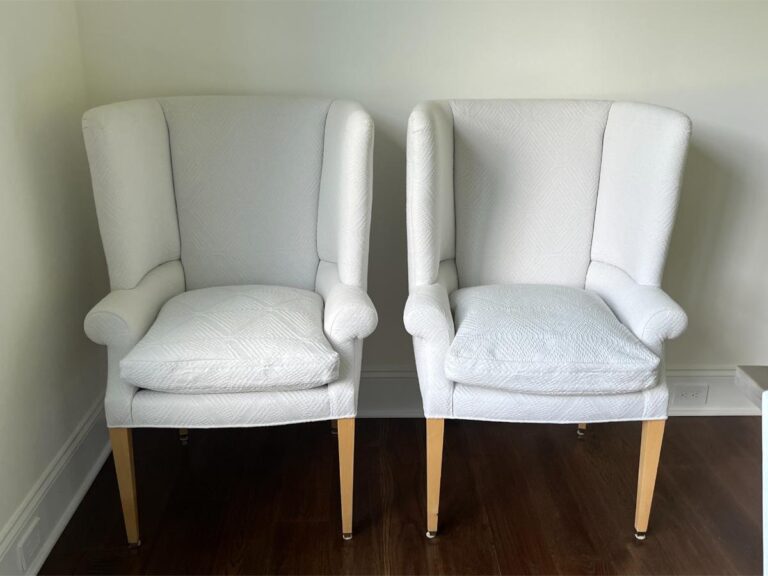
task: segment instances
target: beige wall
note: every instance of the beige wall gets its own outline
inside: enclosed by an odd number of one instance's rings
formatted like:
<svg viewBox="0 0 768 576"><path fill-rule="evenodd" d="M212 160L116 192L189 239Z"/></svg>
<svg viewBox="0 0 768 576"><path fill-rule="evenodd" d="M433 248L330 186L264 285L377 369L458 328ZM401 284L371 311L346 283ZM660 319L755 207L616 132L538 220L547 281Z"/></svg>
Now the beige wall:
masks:
<svg viewBox="0 0 768 576"><path fill-rule="evenodd" d="M669 364L677 367L768 362L768 143L768 33L768 3L711 2L567 3L542 2L476 3L149 3L83 2L78 5L86 75L92 104L152 95L248 92L306 93L357 99L369 109L376 123L374 218L370 286L382 322L366 346L365 367L412 367L412 352L400 319L406 292L404 209L405 168L404 133L409 110L421 99L453 97L575 97L642 100L678 108L692 117L695 132L678 224L667 269L665 285L691 315L690 328L685 336L669 346Z"/></svg>
<svg viewBox="0 0 768 576"><path fill-rule="evenodd" d="M103 353L85 338L82 328L83 315L107 288L79 124L86 100L74 3L0 3L0 271L0 478L0 532L103 391Z"/></svg>

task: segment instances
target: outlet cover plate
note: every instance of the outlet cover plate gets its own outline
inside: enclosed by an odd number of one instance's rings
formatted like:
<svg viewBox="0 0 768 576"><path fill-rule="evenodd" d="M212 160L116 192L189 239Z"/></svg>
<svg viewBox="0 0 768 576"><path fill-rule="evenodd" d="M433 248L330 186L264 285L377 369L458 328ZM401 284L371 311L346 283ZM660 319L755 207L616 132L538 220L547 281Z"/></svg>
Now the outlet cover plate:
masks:
<svg viewBox="0 0 768 576"><path fill-rule="evenodd" d="M702 407L706 405L709 391L709 386L706 384L680 384L675 387L675 393L673 405L677 407Z"/></svg>

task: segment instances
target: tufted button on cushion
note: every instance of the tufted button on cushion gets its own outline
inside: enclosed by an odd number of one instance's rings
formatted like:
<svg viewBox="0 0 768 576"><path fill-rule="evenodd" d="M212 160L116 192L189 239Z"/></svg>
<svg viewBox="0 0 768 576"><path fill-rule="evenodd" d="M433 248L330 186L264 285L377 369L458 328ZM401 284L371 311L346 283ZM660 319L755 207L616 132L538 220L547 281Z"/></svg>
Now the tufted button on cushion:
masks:
<svg viewBox="0 0 768 576"><path fill-rule="evenodd" d="M636 338L629 329L622 325L603 301L593 292L570 287L543 285L495 285L460 289L452 294L451 301L458 330L445 361L446 376L454 382L540 395L587 395L633 393L654 387L659 381L660 359Z"/></svg>
<svg viewBox="0 0 768 576"><path fill-rule="evenodd" d="M338 379L339 357L325 337L322 326L323 300L318 294L301 289L259 285L246 285L207 288L183 293L166 302L148 333L120 363L122 379L139 387L163 392L184 393L221 393L308 389L324 385Z"/></svg>

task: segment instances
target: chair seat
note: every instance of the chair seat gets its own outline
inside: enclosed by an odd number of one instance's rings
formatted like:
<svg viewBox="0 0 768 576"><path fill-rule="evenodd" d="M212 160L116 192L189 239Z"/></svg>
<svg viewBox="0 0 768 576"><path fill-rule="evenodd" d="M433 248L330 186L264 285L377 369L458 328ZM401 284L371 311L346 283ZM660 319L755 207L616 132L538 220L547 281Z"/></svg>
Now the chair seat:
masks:
<svg viewBox="0 0 768 576"><path fill-rule="evenodd" d="M206 288L185 292L169 300L163 307L149 332L120 363L121 377L126 381L139 387L162 392L199 394L309 389L330 383L338 378L339 357L325 337L322 326L323 300L318 294L305 290L284 287L257 285Z"/></svg>
<svg viewBox="0 0 768 576"><path fill-rule="evenodd" d="M445 361L445 375L454 382L538 395L585 395L634 393L654 387L659 383L660 359L645 346L614 315L605 303L593 292L575 288L545 285L476 286L457 290L451 297L457 331Z"/></svg>

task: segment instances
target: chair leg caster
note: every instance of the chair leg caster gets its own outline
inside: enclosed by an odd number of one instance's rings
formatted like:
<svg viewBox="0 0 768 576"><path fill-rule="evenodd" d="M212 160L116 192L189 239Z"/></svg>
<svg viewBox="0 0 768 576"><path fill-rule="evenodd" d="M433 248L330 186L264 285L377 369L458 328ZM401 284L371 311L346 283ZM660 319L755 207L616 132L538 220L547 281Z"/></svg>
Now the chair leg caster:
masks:
<svg viewBox="0 0 768 576"><path fill-rule="evenodd" d="M427 531L426 533L426 537L429 539L433 539L436 537L437 533L432 531Z"/></svg>
<svg viewBox="0 0 768 576"><path fill-rule="evenodd" d="M343 540L348 541L352 539L352 533L343 533L342 536Z"/></svg>
<svg viewBox="0 0 768 576"><path fill-rule="evenodd" d="M581 440L582 439L585 437L585 431L581 429L577 429L577 439Z"/></svg>
<svg viewBox="0 0 768 576"><path fill-rule="evenodd" d="M635 538L639 541L644 541L646 538L646 532L635 531Z"/></svg>
<svg viewBox="0 0 768 576"><path fill-rule="evenodd" d="M189 430L185 428L180 428L179 431L179 440L181 445L184 446L188 446L189 442Z"/></svg>

